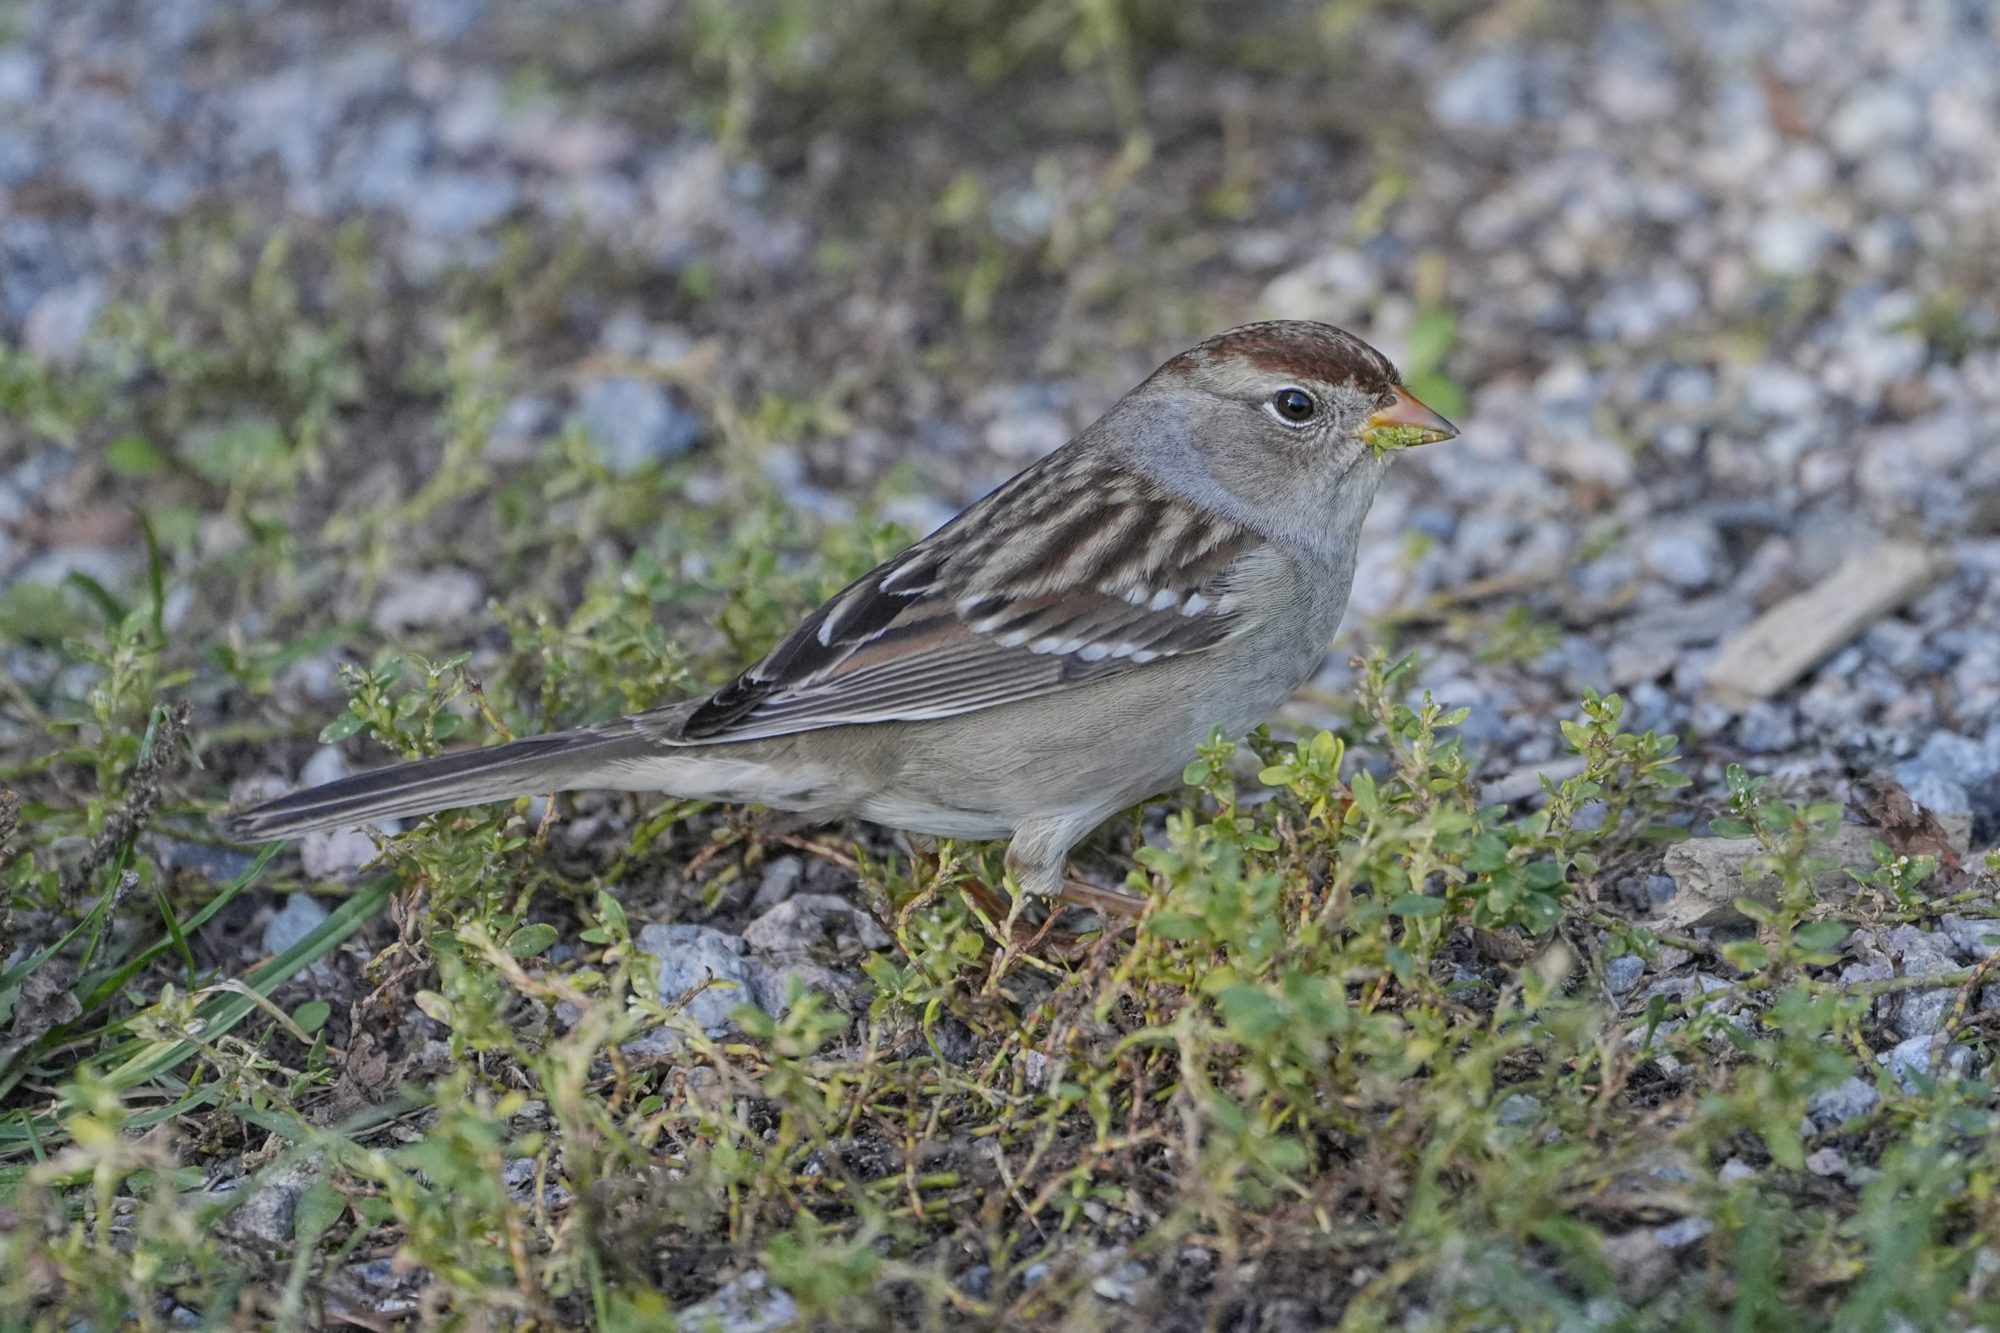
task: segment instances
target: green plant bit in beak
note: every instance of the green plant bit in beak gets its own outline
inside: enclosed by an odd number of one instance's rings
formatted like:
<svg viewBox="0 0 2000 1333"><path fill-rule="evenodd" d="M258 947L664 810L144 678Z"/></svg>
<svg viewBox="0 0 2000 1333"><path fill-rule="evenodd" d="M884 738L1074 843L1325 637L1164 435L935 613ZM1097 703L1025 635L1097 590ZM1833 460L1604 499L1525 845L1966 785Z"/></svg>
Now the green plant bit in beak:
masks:
<svg viewBox="0 0 2000 1333"><path fill-rule="evenodd" d="M1362 436L1378 455L1416 446L1440 439L1438 435L1413 426L1383 426L1368 428Z"/></svg>
<svg viewBox="0 0 2000 1333"><path fill-rule="evenodd" d="M1392 401L1369 418L1361 434L1362 439L1380 456L1403 449L1454 438L1459 432L1451 423L1412 395L1402 386L1391 389Z"/></svg>

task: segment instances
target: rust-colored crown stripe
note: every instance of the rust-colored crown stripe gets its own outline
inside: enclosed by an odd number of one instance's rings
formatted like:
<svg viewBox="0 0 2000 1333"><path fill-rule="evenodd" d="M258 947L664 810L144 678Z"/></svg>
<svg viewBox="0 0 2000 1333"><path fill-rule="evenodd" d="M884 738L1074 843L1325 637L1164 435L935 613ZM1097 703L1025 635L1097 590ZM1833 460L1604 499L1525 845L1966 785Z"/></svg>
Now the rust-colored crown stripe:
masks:
<svg viewBox="0 0 2000 1333"><path fill-rule="evenodd" d="M1205 363L1213 359L1234 358L1271 373L1295 375L1325 383L1352 382L1365 391L1383 394L1402 382L1398 370L1387 358L1358 338L1332 326L1305 321L1270 321L1242 326L1215 336L1168 362L1169 368Z"/></svg>

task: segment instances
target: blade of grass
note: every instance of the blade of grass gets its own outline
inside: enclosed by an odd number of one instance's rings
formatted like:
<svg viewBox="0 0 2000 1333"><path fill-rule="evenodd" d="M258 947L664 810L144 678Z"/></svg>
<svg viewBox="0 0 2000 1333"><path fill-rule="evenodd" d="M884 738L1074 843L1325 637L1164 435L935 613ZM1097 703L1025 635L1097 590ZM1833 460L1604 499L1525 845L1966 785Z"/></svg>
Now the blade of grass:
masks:
<svg viewBox="0 0 2000 1333"><path fill-rule="evenodd" d="M78 989L83 992L86 1012L99 1007L120 991L127 981L173 946L171 938L160 940L125 962L87 978ZM236 879L222 889L179 928L184 937L195 932L252 883L283 845L274 843L264 848L255 861Z"/></svg>
<svg viewBox="0 0 2000 1333"><path fill-rule="evenodd" d="M198 968L182 927L177 920L163 888L155 883L155 899L172 946L180 956L185 968L186 984L191 988L198 985L196 977Z"/></svg>
<svg viewBox="0 0 2000 1333"><path fill-rule="evenodd" d="M386 905L395 881L385 876L369 883L293 946L242 980L262 997L331 951ZM194 1052L195 1043L183 1041L148 1041L139 1038L106 1052L104 1062L120 1061L105 1074L109 1082L120 1089L130 1089L175 1066ZM255 1001L238 994L218 996L198 1011L201 1038L206 1042L228 1031L252 1011Z"/></svg>
<svg viewBox="0 0 2000 1333"><path fill-rule="evenodd" d="M74 989L82 997L83 1013L39 1044L37 1049L44 1054L61 1044L79 1041L75 1023L104 1006L128 980L174 944L170 939L160 941L110 972L83 979ZM89 930L115 899L108 892L67 932L35 954L0 975L0 998L18 989L27 977ZM253 882L283 844L272 844L237 878L219 892L182 927L184 953L184 935L200 927ZM25 1051L0 1073L0 1097L11 1091L37 1057L35 1051ZM0 1142L7 1138L0 1130Z"/></svg>
<svg viewBox="0 0 2000 1333"><path fill-rule="evenodd" d="M341 944L385 906L393 890L394 880L385 876L366 885L298 943L243 979L243 984L262 998ZM195 1041L134 1038L111 1049L101 1057L100 1066L108 1066L105 1078L114 1087L126 1092L162 1075L192 1056L199 1048ZM202 1041L211 1041L230 1030L256 1008L256 999L235 993L216 996L197 1011ZM24 1125L0 1125L0 1151L12 1151L36 1137L61 1140L60 1120L53 1114L33 1118ZM153 1124L168 1118L212 1094L199 1089L177 1104L144 1113Z"/></svg>

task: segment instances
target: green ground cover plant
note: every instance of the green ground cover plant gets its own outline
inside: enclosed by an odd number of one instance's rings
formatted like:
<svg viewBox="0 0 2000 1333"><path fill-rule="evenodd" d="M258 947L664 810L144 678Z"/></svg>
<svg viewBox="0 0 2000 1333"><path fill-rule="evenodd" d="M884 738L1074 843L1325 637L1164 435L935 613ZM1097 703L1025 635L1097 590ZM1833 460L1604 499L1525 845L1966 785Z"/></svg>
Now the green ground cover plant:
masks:
<svg viewBox="0 0 2000 1333"><path fill-rule="evenodd" d="M142 532L146 560L125 588L80 573L0 602L11 656L0 824L8 958L0 985L0 1314L13 1327L311 1326L349 1314L436 1327L653 1327L691 1305L727 1328L737 1301L780 1300L804 1327L1232 1327L1252 1309L1308 1327L1936 1328L1991 1320L1997 1131L1989 1087L1945 1051L1984 1056L1980 966L1946 978L1958 1003L1935 1060L1903 1073L1882 1067L1875 1003L1907 985L1841 986L1831 974L1851 933L1963 906L1976 891L1884 843L1838 912L1812 894L1811 836L1840 810L1788 802L1737 771L1724 810L1692 797L1672 737L1623 730L1620 700L1592 694L1551 724L1582 769L1515 806L1483 802L1454 729L1465 715L1422 691L1415 659L1366 659L1344 723L1294 738L1218 738L1194 758L1163 819L1134 815L1095 855L1154 906L1130 929L1070 918L1025 944L958 880L999 874L984 848L917 864L872 833L789 831L755 815L642 798L581 798L579 840L523 803L428 820L389 838L359 878L315 883L289 853L232 847L213 828L229 782L327 741L379 759L599 718L708 683L908 535L866 518L797 531L746 460L795 412L717 403L726 503L692 503L685 469L657 465L613 481L575 431L523 462L491 464L483 442L516 369L472 314L378 345L338 303L308 310L291 281L301 256L284 240L189 246L176 280L195 287L116 310L85 367L59 372L6 356L9 415L93 457ZM725 1030L691 1020L638 941L645 920L725 917L770 856L802 847L845 867L889 944L852 958L845 989L800 970L776 1014L743 999ZM1696 820L1759 842L1785 889L1737 939L1662 939L1610 909L1603 890ZM362 614L401 541L503 572L471 644L384 633ZM357 483L356 445L387 413L429 443L430 473L391 501ZM295 946L245 965L254 907L291 888L323 895L332 912ZM290 706L289 672L334 656L345 707ZM1636 951L1689 982L1614 996L1604 966ZM1815 1129L1813 1099L1858 1078L1876 1095L1848 1124Z"/></svg>

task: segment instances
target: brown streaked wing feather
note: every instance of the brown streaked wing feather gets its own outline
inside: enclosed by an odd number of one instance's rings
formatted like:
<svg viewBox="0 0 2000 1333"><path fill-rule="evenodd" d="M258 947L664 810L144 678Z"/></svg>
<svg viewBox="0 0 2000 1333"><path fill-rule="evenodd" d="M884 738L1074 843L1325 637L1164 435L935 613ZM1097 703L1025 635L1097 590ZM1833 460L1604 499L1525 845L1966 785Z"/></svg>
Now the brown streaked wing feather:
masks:
<svg viewBox="0 0 2000 1333"><path fill-rule="evenodd" d="M857 581L812 614L765 658L692 712L680 734L685 741L744 740L857 723L946 717L1038 695L1212 646L1237 622L1229 585L1232 568L1262 540L1227 519L1200 511L1128 475L1098 471L1054 455L966 511L959 519Z"/></svg>

